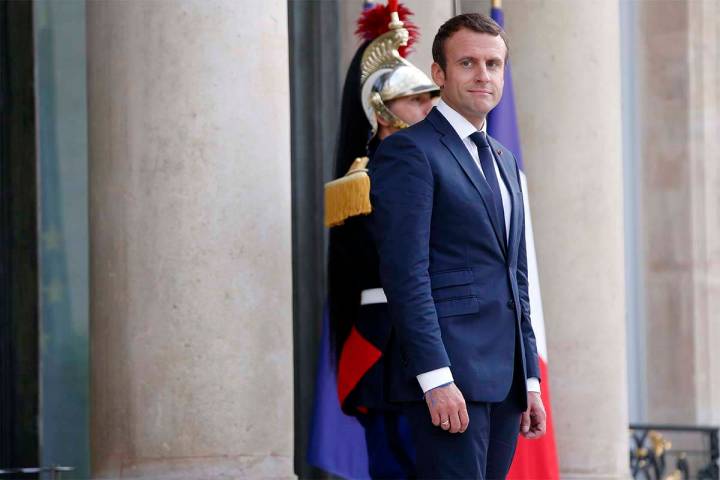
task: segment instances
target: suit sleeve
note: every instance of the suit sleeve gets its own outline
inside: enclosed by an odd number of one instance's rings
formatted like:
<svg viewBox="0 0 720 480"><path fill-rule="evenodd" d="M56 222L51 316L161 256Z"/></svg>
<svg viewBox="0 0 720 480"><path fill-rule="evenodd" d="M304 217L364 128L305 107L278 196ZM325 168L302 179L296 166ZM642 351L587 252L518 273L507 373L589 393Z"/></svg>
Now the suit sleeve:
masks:
<svg viewBox="0 0 720 480"><path fill-rule="evenodd" d="M426 156L403 131L385 139L376 153L370 165L373 234L379 253L381 282L387 297L394 329L404 360L412 374L416 375L451 365L442 341L435 307L431 294L429 271L429 245L434 183L432 172Z"/></svg>
<svg viewBox="0 0 720 480"><path fill-rule="evenodd" d="M534 377L541 380L540 374L538 352L537 354L536 340L531 323L527 261L526 243L525 220L523 214L523 221L521 227L517 271L516 275L521 306L521 328L524 345L527 374L528 378ZM522 186L520 173L516 163L516 175L522 192Z"/></svg>

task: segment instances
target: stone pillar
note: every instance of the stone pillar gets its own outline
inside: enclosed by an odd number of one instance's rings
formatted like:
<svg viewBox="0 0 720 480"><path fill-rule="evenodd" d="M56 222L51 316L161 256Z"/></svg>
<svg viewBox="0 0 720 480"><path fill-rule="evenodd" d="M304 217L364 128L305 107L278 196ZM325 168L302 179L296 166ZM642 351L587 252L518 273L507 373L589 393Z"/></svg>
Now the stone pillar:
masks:
<svg viewBox="0 0 720 480"><path fill-rule="evenodd" d="M621 95L618 3L599 0L578 2L506 0L503 4L510 41L516 100L533 220L549 353L554 417L562 479L628 478L629 474L626 368L621 119Z"/></svg>
<svg viewBox="0 0 720 480"><path fill-rule="evenodd" d="M292 476L292 337L289 106L287 16L285 1L241 2L233 0L161 0L150 2L87 2L87 16L91 277L91 459L94 478L202 479L221 478L275 478Z"/></svg>
<svg viewBox="0 0 720 480"><path fill-rule="evenodd" d="M686 2L664 1L638 3L638 57L638 114L641 178L639 185L641 220L638 231L645 258L643 269L647 348L647 420L656 423L691 423L695 415L693 402L687 401L694 389L693 371L694 367L692 315L693 309L692 262L692 241L689 180L690 176L688 116L689 73L688 68L688 15Z"/></svg>
<svg viewBox="0 0 720 480"><path fill-rule="evenodd" d="M720 37L720 7L713 1L682 2L666 1L638 3L639 32L637 49L644 52L639 61L638 92L641 156L643 176L641 185L643 222L639 229L647 259L644 271L647 324L647 420L654 423L715 424L720 422L720 355L716 347L720 342L720 329L716 326L720 313L720 184L720 171L717 160L720 155L720 121L720 98L718 57Z"/></svg>
<svg viewBox="0 0 720 480"><path fill-rule="evenodd" d="M720 325L718 321L720 317L720 164L720 84L720 6L716 1L705 0L696 2L688 2L689 18L690 100L689 123L691 177L690 181L693 225L694 305L694 332L696 373L695 377L695 421L700 425L720 425Z"/></svg>

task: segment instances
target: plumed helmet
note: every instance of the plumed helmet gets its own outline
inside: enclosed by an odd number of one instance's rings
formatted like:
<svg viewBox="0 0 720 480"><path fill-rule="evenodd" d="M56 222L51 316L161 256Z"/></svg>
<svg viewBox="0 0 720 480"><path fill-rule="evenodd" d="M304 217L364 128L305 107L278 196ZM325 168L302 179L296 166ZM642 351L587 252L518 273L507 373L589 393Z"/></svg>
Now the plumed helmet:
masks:
<svg viewBox="0 0 720 480"><path fill-rule="evenodd" d="M396 128L404 128L408 125L391 112L386 103L405 96L428 92L434 95L439 94L439 89L427 75L404 58L410 47L418 36L417 27L406 19L412 14L406 7L392 0L386 5L378 5L364 11L359 20L357 34L370 42L364 49L361 64L361 100L364 111L373 133L377 131L377 115L387 120Z"/></svg>

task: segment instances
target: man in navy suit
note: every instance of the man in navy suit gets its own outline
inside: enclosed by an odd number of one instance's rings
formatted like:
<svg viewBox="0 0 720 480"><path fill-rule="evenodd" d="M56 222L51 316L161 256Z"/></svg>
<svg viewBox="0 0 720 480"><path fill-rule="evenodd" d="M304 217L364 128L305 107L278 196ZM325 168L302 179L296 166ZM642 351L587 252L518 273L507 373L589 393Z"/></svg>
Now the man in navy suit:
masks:
<svg viewBox="0 0 720 480"><path fill-rule="evenodd" d="M394 332L388 354L388 376L390 400L402 403L412 424L419 478L504 478L512 461L518 434L537 439L545 432L545 413L539 391L539 364L530 317L522 192L516 160L510 151L485 134L485 118L502 97L504 69L508 51L505 33L492 19L478 13L455 16L440 27L433 43L433 80L441 89L441 100L426 119L385 139L370 164L373 231L379 254L381 280L389 304Z"/></svg>

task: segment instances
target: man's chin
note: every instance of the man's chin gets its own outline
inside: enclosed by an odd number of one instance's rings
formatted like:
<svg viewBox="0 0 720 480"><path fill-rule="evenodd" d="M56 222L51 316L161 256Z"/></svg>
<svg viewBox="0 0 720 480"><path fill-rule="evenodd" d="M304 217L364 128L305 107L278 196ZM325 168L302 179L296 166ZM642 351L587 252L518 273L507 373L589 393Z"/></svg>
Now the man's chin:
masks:
<svg viewBox="0 0 720 480"><path fill-rule="evenodd" d="M484 117L498 104L496 103L481 103L483 104L476 105L475 111L479 117Z"/></svg>

